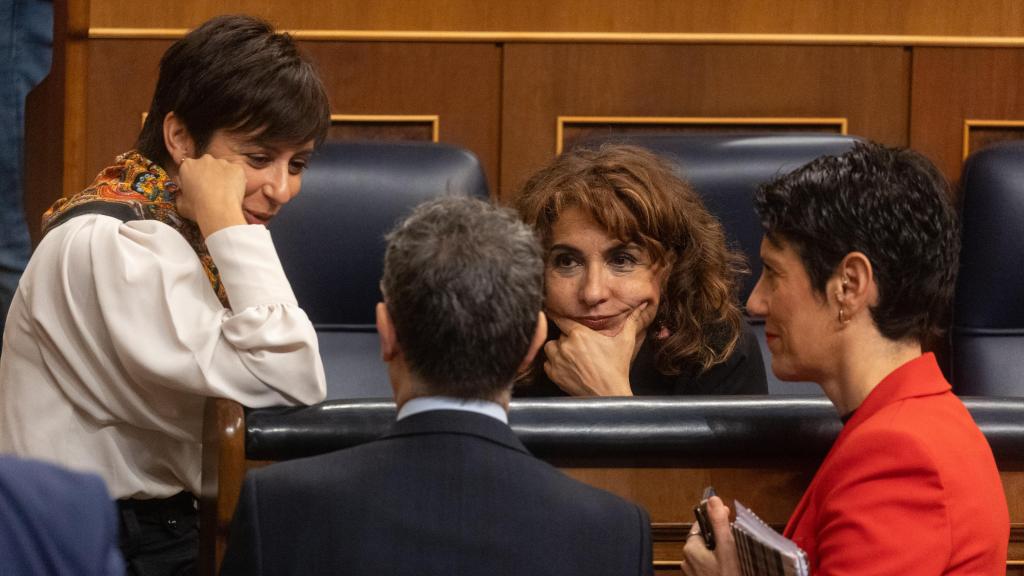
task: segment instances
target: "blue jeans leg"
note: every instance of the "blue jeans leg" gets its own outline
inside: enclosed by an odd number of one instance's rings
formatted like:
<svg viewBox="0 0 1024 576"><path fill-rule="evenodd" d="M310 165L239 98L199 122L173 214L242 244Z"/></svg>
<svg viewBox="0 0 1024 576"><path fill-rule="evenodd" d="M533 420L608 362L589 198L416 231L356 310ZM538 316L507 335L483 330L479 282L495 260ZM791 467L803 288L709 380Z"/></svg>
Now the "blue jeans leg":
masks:
<svg viewBox="0 0 1024 576"><path fill-rule="evenodd" d="M23 206L24 113L26 96L46 75L50 70L53 35L53 1L37 0L0 0L0 331L2 331L7 312L21 274L29 258L31 247Z"/></svg>

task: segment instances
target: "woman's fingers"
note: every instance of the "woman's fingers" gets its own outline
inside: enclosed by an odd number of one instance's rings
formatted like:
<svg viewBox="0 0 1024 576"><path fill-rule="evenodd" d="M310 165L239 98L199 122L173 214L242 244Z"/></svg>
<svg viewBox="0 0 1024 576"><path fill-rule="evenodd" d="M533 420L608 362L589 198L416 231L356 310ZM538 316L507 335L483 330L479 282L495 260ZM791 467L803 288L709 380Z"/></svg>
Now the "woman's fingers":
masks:
<svg viewBox="0 0 1024 576"><path fill-rule="evenodd" d="M613 336L607 336L571 319L551 316L552 320L563 334L557 339L546 343L544 349L546 357L544 369L549 378L564 391L571 395L624 396L632 395L629 379L629 371L634 355L638 334L650 324L657 308L645 302L631 311L626 318L620 331Z"/></svg>
<svg viewBox="0 0 1024 576"><path fill-rule="evenodd" d="M568 318L554 316L549 314L548 318L555 323L563 335L568 335L578 329L583 329L588 330L590 329Z"/></svg>
<svg viewBox="0 0 1024 576"><path fill-rule="evenodd" d="M594 331L570 320L555 321L563 331L562 337L545 343L544 350L546 358L544 369L549 378L565 392L575 396L626 396L632 394L629 382L629 367L631 359L631 348L624 353L623 346L614 339Z"/></svg>
<svg viewBox="0 0 1024 576"><path fill-rule="evenodd" d="M732 531L729 519L730 510L718 496L712 496L708 502L708 516L711 522L716 542L724 542L733 543Z"/></svg>
<svg viewBox="0 0 1024 576"><path fill-rule="evenodd" d="M650 305L650 303L645 301L633 310L627 318L625 328L619 333L619 337L624 334L632 335L634 342L638 335L648 328L657 313L657 307Z"/></svg>
<svg viewBox="0 0 1024 576"><path fill-rule="evenodd" d="M735 543L729 521L729 509L719 497L715 496L709 499L707 508L716 542L716 546L713 552L707 549L703 537L698 534L692 537L688 537L684 547L684 573L696 576L741 576Z"/></svg>
<svg viewBox="0 0 1024 576"><path fill-rule="evenodd" d="M176 200L179 212L185 217L196 221L205 237L222 228L246 223L241 207L245 192L246 180L244 170L239 166L222 159L218 159L206 154L197 159L185 158L179 168L179 177L180 192Z"/></svg>

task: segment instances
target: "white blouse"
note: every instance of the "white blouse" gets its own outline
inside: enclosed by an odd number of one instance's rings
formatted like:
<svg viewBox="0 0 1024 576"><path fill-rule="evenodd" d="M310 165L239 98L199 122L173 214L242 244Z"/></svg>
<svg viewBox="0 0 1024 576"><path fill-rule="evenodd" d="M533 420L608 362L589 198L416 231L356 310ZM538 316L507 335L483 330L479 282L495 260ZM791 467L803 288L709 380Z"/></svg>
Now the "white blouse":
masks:
<svg viewBox="0 0 1024 576"><path fill-rule="evenodd" d="M114 498L165 498L185 489L199 495L204 401L207 396L230 398L250 407L317 403L325 397L326 385L315 332L305 313L298 307L266 227L250 225L228 227L209 236L206 241L232 306L228 309L221 305L195 252L178 232L157 220L122 221L93 213L73 218L47 233L31 258L9 310L0 362L0 451L37 458L103 476Z"/></svg>

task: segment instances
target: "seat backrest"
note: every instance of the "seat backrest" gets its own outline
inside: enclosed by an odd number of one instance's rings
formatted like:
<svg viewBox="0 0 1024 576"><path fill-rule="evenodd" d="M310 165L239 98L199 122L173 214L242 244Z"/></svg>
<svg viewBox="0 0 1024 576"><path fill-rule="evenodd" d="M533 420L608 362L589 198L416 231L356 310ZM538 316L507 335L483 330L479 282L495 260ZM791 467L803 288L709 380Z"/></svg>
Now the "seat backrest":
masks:
<svg viewBox="0 0 1024 576"><path fill-rule="evenodd" d="M859 139L850 136L822 133L785 133L745 133L723 134L719 133L661 134L629 134L587 141L583 145L593 145L600 141L626 142L645 147L676 163L680 175L689 182L701 196L710 212L721 221L729 244L744 253L751 272L741 283L738 294L741 304L745 303L761 272L762 266L759 254L762 231L753 203L753 194L760 185L797 168L822 155L844 153ZM750 321L761 345L770 392L774 394L798 394L819 393L820 389L812 383L779 382L770 370L770 354L765 343L763 322L753 317Z"/></svg>
<svg viewBox="0 0 1024 576"><path fill-rule="evenodd" d="M955 295L952 337L952 368L954 391L960 395L999 396L1024 396L1024 236L1024 141L1012 141L991 146L972 155L966 162L963 173L962 248L958 281Z"/></svg>
<svg viewBox="0 0 1024 576"><path fill-rule="evenodd" d="M385 246L384 235L416 205L428 199L447 194L488 197L488 186L479 160L469 151L448 145L414 142L328 142L320 147L304 176L302 191L272 223L270 229L283 266L299 302L317 329L328 382L328 398L391 397L386 371L381 361L374 322L374 305L382 299L379 290Z"/></svg>

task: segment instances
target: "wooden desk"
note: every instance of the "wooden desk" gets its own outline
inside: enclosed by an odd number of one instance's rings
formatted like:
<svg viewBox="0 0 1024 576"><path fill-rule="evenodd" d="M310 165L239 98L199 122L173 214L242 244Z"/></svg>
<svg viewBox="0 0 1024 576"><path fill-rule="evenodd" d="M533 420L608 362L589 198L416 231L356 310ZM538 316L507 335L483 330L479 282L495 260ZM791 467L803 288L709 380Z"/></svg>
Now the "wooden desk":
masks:
<svg viewBox="0 0 1024 576"><path fill-rule="evenodd" d="M781 531L841 426L828 401L822 398L776 397L688 398L652 399L554 399L514 401L509 417L514 430L533 453L557 466L573 477L644 505L651 515L655 566L657 574L679 574L682 549L693 518L692 510L705 486L712 485L727 498L740 500ZM335 401L308 408L255 411L248 415L234 402L212 399L208 402L203 471L201 573L212 575L222 559L230 523L246 471L278 460L311 455L366 442L383 432L394 418L394 405L386 401ZM996 453L1010 510L1011 532L1007 574L1024 575L1024 399L1000 400L964 399Z"/></svg>

